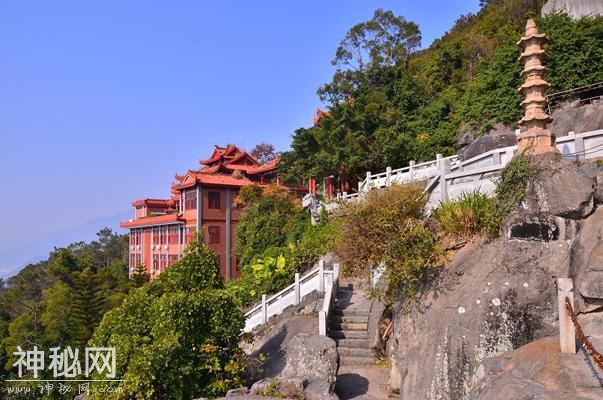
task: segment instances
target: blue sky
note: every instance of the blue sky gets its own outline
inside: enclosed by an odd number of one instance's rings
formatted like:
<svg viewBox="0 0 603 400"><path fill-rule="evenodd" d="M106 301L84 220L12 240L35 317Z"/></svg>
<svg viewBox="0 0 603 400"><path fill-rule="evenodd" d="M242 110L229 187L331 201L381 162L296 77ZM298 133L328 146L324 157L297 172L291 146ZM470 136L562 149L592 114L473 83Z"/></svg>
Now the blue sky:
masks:
<svg viewBox="0 0 603 400"><path fill-rule="evenodd" d="M17 0L0 2L0 252L42 235L77 225L94 218L114 215L129 209L131 200L147 197L166 197L174 173L198 166L197 161L207 156L215 144L235 143L247 149L262 141L273 143L279 150L287 150L294 129L309 125L318 102L315 90L330 78L334 70L330 63L338 42L353 24L369 19L376 8L386 8L419 24L425 47L450 28L460 15L477 11L479 0L370 1L366 0L298 1L39 1Z"/></svg>

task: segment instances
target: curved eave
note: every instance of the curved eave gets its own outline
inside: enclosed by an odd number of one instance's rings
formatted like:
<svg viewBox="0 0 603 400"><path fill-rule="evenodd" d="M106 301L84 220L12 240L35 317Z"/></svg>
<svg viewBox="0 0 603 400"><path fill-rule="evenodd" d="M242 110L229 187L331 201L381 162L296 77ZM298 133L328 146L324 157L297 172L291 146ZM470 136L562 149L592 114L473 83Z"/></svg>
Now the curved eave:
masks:
<svg viewBox="0 0 603 400"><path fill-rule="evenodd" d="M184 221L180 219L179 214L169 214L163 215L150 217L146 217L133 220L127 221L120 223L120 227L125 228L131 228L151 226L170 224L177 223L183 223Z"/></svg>

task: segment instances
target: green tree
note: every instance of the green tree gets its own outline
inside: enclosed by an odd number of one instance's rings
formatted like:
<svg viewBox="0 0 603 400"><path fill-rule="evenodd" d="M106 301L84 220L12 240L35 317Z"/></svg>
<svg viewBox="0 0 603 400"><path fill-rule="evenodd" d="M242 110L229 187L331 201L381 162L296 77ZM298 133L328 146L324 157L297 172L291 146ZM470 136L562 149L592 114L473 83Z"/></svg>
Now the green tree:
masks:
<svg viewBox="0 0 603 400"><path fill-rule="evenodd" d="M188 399L201 396L213 397L224 394L228 388L241 385L240 377L243 367L238 341L245 319L232 296L225 289L214 254L203 242L193 242L181 260L165 272L154 282L132 291L121 306L107 313L91 340L90 345L116 347L118 358L118 376L125 381L120 384L121 394L102 398L119 398Z"/></svg>
<svg viewBox="0 0 603 400"><path fill-rule="evenodd" d="M310 223L309 213L301 207L300 201L293 196L286 190L273 186L263 189L258 186L249 186L242 189L239 194L237 205L242 211L236 231L235 253L241 266L250 265L255 258L261 257L267 249L286 246L290 242L295 242Z"/></svg>
<svg viewBox="0 0 603 400"><path fill-rule="evenodd" d="M135 268L134 273L133 273L131 278L132 284L132 286L137 288L138 287L144 286L146 284L150 281L150 276L147 272L143 264L138 264Z"/></svg>

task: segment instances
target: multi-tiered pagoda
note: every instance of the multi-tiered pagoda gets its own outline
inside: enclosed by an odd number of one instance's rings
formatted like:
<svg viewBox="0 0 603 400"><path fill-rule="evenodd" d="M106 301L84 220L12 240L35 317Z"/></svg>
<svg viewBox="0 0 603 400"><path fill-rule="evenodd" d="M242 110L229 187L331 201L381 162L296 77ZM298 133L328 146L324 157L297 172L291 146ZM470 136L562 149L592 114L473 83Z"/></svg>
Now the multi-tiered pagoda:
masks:
<svg viewBox="0 0 603 400"><path fill-rule="evenodd" d="M521 104L524 110L524 117L519 121L521 132L518 137L518 148L520 152L524 151L530 154L539 154L558 151L555 145L555 135L545 127L553 120L547 112L548 103L544 93L551 85L544 80L547 70L541 62L546 58L546 54L542 47L547 42L547 38L543 33L539 33L534 19L529 19L526 24L525 35L518 43L524 50L519 59L524 62L524 68L521 74L525 81L519 90L525 95L525 99Z"/></svg>

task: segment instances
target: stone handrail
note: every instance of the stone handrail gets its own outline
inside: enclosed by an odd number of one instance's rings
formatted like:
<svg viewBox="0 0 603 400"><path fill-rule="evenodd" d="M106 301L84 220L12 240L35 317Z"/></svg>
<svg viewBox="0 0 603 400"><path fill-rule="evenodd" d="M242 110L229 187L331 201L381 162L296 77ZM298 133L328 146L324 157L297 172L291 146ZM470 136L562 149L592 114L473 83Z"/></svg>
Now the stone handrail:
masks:
<svg viewBox="0 0 603 400"><path fill-rule="evenodd" d="M434 160L416 165L411 161L411 166L393 170L388 167L385 172L373 175L368 171L366 179L359 183L359 193L347 194L349 193L338 194L336 200L355 200L362 196L362 192L366 192L374 188L388 187L395 183L405 183L425 179L429 182L427 190L430 194L428 209L433 209L442 201L459 198L463 193L479 190L490 195L494 192L495 184L495 178L511 159L517 150L517 146L511 146L503 148L494 149L463 161L459 160L458 156L444 157L440 155ZM567 136L563 136L556 139L557 148L565 158L574 161L597 158L603 158L603 129L577 134L569 132Z"/></svg>
<svg viewBox="0 0 603 400"><path fill-rule="evenodd" d="M295 279L294 283L275 294L270 296L263 294L261 302L251 308L245 313L246 321L244 331L249 332L258 326L267 323L271 317L282 313L284 309L290 306L299 304L305 296L316 291L324 292L325 288L325 277L330 276L334 271L325 270L325 263L322 258L313 269L302 277L299 273L295 273Z"/></svg>
<svg viewBox="0 0 603 400"><path fill-rule="evenodd" d="M339 281L339 265L334 263L332 273L327 278L325 282L325 293L322 310L319 313L319 334L325 336L328 334L328 321L337 296Z"/></svg>

